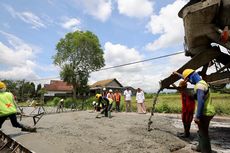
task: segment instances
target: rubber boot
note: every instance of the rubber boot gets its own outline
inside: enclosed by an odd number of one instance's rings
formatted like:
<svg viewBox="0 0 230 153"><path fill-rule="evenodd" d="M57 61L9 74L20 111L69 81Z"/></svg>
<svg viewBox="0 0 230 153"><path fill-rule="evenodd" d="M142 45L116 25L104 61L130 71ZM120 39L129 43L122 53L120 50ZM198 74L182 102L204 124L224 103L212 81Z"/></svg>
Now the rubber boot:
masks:
<svg viewBox="0 0 230 153"><path fill-rule="evenodd" d="M184 137L187 138L190 136L190 128L191 124L184 124Z"/></svg>
<svg viewBox="0 0 230 153"><path fill-rule="evenodd" d="M183 123L184 129L184 133L178 133L177 136L181 138L188 138L190 135L190 131L189 133L190 129L190 124L187 124Z"/></svg>
<svg viewBox="0 0 230 153"><path fill-rule="evenodd" d="M104 114L106 118L107 116L108 118L108 111L106 110Z"/></svg>
<svg viewBox="0 0 230 153"><path fill-rule="evenodd" d="M37 132L35 127L32 127L23 125L21 129L21 131L32 132Z"/></svg>
<svg viewBox="0 0 230 153"><path fill-rule="evenodd" d="M200 148L202 153L212 153L211 146L209 138L204 136L201 132L200 134Z"/></svg>
<svg viewBox="0 0 230 153"><path fill-rule="evenodd" d="M112 116L111 115L111 111L108 111L108 117L111 118Z"/></svg>

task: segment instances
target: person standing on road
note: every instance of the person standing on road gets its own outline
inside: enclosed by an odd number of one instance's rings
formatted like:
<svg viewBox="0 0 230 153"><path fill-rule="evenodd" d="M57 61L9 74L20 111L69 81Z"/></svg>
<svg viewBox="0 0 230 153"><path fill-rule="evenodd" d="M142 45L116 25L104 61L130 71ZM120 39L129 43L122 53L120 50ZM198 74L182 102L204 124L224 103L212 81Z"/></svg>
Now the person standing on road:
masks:
<svg viewBox="0 0 230 153"><path fill-rule="evenodd" d="M132 96L131 98L132 94L132 93L130 89L129 88L128 86L127 88L124 92L124 97L126 105L126 112L131 112L132 110L131 102Z"/></svg>
<svg viewBox="0 0 230 153"><path fill-rule="evenodd" d="M209 130L208 132L210 122L212 118L213 118L215 114L215 110L210 97L210 93L208 84L203 80L201 78L199 74L192 69L185 69L182 74L184 80L185 80L186 83L187 81L195 85L194 89L194 93L195 92L198 104L197 105L197 111L194 120L195 122L198 126L199 131L198 132L198 139L199 143L198 146L194 147L192 147L193 150L200 151L204 153L210 153L212 152L211 147L209 135Z"/></svg>
<svg viewBox="0 0 230 153"><path fill-rule="evenodd" d="M178 137L187 138L190 136L190 132L191 122L192 122L195 108L195 102L192 91L190 91L187 87L187 82L183 81L180 81L179 85L179 89L178 89L181 95L182 109L182 120L184 128L184 133L179 133Z"/></svg>
<svg viewBox="0 0 230 153"><path fill-rule="evenodd" d="M121 95L118 90L116 90L114 95L114 99L116 104L116 111L119 112L120 112L120 107Z"/></svg>
<svg viewBox="0 0 230 153"><path fill-rule="evenodd" d="M145 98L144 93L139 87L137 90L136 96L137 108L137 112L141 114L145 114L146 113L146 109L144 101L145 101Z"/></svg>
<svg viewBox="0 0 230 153"><path fill-rule="evenodd" d="M2 128L2 124L4 123L7 118L9 118L13 127L20 128L21 128L22 131L35 132L36 132L36 128L29 127L19 123L17 120L16 113L17 115L17 108L15 103L13 94L9 92L6 92L6 87L5 83L4 83L0 81L0 129Z"/></svg>
<svg viewBox="0 0 230 153"><path fill-rule="evenodd" d="M61 112L59 111L63 112L64 106L64 99L61 99L58 104L57 107L57 108L56 112L59 113Z"/></svg>

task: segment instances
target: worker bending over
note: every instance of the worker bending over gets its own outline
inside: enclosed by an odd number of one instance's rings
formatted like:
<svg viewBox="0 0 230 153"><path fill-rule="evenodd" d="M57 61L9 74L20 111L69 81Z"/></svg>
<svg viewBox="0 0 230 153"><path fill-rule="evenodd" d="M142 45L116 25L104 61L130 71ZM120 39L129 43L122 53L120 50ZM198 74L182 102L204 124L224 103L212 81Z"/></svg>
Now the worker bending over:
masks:
<svg viewBox="0 0 230 153"><path fill-rule="evenodd" d="M104 114L106 118L107 117L111 117L111 110L110 110L112 106L113 100L113 99L105 97L100 94L96 94L96 98L98 101L98 108L101 104L102 105L102 109L101 114ZM99 117L98 115L95 117Z"/></svg>

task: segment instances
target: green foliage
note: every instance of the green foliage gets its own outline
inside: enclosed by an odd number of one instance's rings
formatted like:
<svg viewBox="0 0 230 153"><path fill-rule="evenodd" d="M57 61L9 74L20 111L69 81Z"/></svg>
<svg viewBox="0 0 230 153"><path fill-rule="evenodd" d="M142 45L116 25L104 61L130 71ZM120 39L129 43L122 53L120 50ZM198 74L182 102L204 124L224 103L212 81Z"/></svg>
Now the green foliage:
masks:
<svg viewBox="0 0 230 153"><path fill-rule="evenodd" d="M64 106L67 108L71 108L72 105L77 106L77 101L74 101L73 98L68 98L64 100Z"/></svg>
<svg viewBox="0 0 230 153"><path fill-rule="evenodd" d="M153 98L154 94L150 93L145 93L145 97L146 99L150 99Z"/></svg>
<svg viewBox="0 0 230 153"><path fill-rule="evenodd" d="M54 64L59 66L61 68L60 77L66 82L73 85L73 97L75 100L76 96L76 92L83 92L88 89L87 85L90 72L97 70L104 66L103 50L102 50L100 45L99 40L96 35L89 31L84 32L82 31L74 31L76 32L69 33L65 35L65 37L60 40L56 46L57 53L56 54L53 58L54 60ZM77 89L81 90L77 91Z"/></svg>
<svg viewBox="0 0 230 153"><path fill-rule="evenodd" d="M25 101L34 97L35 95L35 87L34 83L30 82L26 82L25 80L3 80L3 83L4 81L7 87L7 91L9 91L13 93L17 98L20 101Z"/></svg>
<svg viewBox="0 0 230 153"><path fill-rule="evenodd" d="M57 106L57 105L59 102L61 98L57 97L54 97L53 99L46 102L46 106L50 106L54 107Z"/></svg>

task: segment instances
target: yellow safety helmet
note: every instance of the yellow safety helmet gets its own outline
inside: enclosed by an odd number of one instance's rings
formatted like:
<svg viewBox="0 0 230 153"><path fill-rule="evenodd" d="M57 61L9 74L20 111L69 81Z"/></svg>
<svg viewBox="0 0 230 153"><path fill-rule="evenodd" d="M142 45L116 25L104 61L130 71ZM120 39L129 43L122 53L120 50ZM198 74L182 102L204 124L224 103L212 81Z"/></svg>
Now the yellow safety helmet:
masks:
<svg viewBox="0 0 230 153"><path fill-rule="evenodd" d="M96 94L95 98L96 96L96 99L98 99L103 95L99 94Z"/></svg>
<svg viewBox="0 0 230 153"><path fill-rule="evenodd" d="M4 83L0 81L0 89L6 88L6 87L5 83Z"/></svg>
<svg viewBox="0 0 230 153"><path fill-rule="evenodd" d="M186 79L189 75L193 73L195 71L192 69L185 69L182 74L183 78Z"/></svg>

